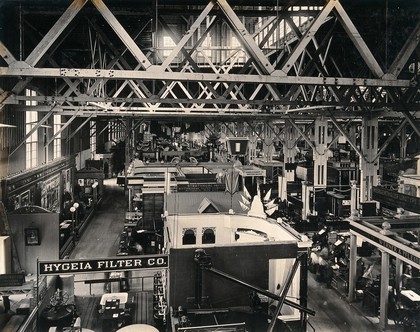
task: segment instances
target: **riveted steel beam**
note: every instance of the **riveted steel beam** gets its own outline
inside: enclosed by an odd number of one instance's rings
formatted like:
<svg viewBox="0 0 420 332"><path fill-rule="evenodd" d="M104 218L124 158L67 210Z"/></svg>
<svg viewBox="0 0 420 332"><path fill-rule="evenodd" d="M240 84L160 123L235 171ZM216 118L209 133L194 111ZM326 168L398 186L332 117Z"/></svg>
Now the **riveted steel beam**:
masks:
<svg viewBox="0 0 420 332"><path fill-rule="evenodd" d="M403 79L396 80L361 78L319 77L279 76L272 75L254 74L247 75L243 74L188 73L170 72L138 71L130 70L67 68L32 68L17 60L16 66L0 67L0 77L25 77L56 78L65 77L91 79L107 79L122 80L133 79L169 81L199 82L203 81L208 82L236 82L261 84L292 84L315 85L328 85L359 86L365 87L369 86L376 87L412 87L412 81ZM20 63L23 67L18 67Z"/></svg>

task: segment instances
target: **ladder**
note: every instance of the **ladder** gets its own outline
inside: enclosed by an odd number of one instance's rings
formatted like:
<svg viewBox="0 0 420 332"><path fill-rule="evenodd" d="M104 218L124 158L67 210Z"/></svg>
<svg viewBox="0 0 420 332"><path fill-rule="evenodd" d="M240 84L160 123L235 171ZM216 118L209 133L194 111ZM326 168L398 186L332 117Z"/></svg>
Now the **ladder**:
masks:
<svg viewBox="0 0 420 332"><path fill-rule="evenodd" d="M0 235L6 236L10 236L11 240L12 258L12 272L17 273L23 272L22 271L17 251L11 230L9 224L5 208L3 202L0 201Z"/></svg>

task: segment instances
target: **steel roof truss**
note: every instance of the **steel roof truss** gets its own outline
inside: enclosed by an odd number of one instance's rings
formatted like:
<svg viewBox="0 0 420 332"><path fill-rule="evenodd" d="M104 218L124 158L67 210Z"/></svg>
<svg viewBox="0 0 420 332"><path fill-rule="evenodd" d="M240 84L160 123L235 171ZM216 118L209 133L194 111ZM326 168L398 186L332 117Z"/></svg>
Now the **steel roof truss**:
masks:
<svg viewBox="0 0 420 332"><path fill-rule="evenodd" d="M362 57L372 73L376 76L375 77L381 78L384 74L382 69L373 55L356 28L339 1L330 1L334 3L334 11L336 14L344 29L347 33L350 38Z"/></svg>
<svg viewBox="0 0 420 332"><path fill-rule="evenodd" d="M66 142L67 142L77 134L85 125L93 116L93 114L90 114L83 122L79 127L75 130L67 137ZM90 129L92 129L91 127ZM96 129L95 130L96 132Z"/></svg>
<svg viewBox="0 0 420 332"><path fill-rule="evenodd" d="M354 150L359 156L359 158L361 158L367 161L365 156L356 145L350 137L349 135L338 122L330 110L330 118L332 122L339 131L346 139L347 141Z"/></svg>
<svg viewBox="0 0 420 332"><path fill-rule="evenodd" d="M105 4L104 4L102 0L91 0L92 2L103 17L108 23L111 27L135 58L142 67L147 70L152 65L148 59L145 55L140 49L124 28L121 24L115 17Z"/></svg>
<svg viewBox="0 0 420 332"><path fill-rule="evenodd" d="M0 41L0 55L5 61L8 65L9 65L16 61L15 57L13 55L3 43L3 42Z"/></svg>
<svg viewBox="0 0 420 332"><path fill-rule="evenodd" d="M287 74L290 70L299 57L304 51L311 40L320 27L325 21L332 10L336 1L331 1L326 4L322 10L314 20L308 29L299 41L295 48L286 61L282 67L280 71Z"/></svg>
<svg viewBox="0 0 420 332"><path fill-rule="evenodd" d="M387 75L392 75L392 77L396 79L407 62L409 58L417 47L420 41L420 22L419 22L396 57L394 61L388 70Z"/></svg>
<svg viewBox="0 0 420 332"><path fill-rule="evenodd" d="M74 0L72 3L58 20L39 43L26 59L25 62L32 67L36 65L47 51L49 50L53 43L54 43L64 30L79 12L84 6L87 2L87 0Z"/></svg>
<svg viewBox="0 0 420 332"><path fill-rule="evenodd" d="M171 63L178 54L184 47L188 41L194 34L195 31L199 28L201 24L208 15L215 4L215 0L211 0L197 18L184 35L178 42L175 47L169 55L165 60L160 67L164 71Z"/></svg>
<svg viewBox="0 0 420 332"><path fill-rule="evenodd" d="M320 154L319 153L316 148L313 144L309 137L306 134L306 129L303 132L295 122L293 118L292 118L289 114L288 119L293 127L294 127L299 134L307 143L310 146L314 153ZM297 144L297 141L299 140L296 140L295 144Z"/></svg>
<svg viewBox="0 0 420 332"><path fill-rule="evenodd" d="M400 133L401 133L402 128L404 128L408 123L408 119L403 119L405 120L402 120L397 128L392 131L392 133L383 144L379 149L375 157L371 162L372 163L373 163L380 157L383 152L388 146L395 137Z"/></svg>
<svg viewBox="0 0 420 332"><path fill-rule="evenodd" d="M227 2L226 0L218 0L219 7L224 13L229 22L234 29L235 33L239 40L243 41L243 46L248 52L260 69L266 74L270 74L274 72L274 68L255 41L253 37L249 34L247 30L239 18Z"/></svg>
<svg viewBox="0 0 420 332"><path fill-rule="evenodd" d="M188 61L188 62L194 69L196 73L197 73L201 72L200 68L197 64L193 59L188 51L183 47L180 50ZM159 20L162 25L171 38L178 44L179 43L179 39L174 32L170 28L163 19L159 17ZM213 96L217 98L218 97L218 93L217 93L209 82L204 82L209 89L213 95ZM213 25L214 24L210 24L208 28L209 30ZM214 17L212 23L216 22L215 18Z"/></svg>

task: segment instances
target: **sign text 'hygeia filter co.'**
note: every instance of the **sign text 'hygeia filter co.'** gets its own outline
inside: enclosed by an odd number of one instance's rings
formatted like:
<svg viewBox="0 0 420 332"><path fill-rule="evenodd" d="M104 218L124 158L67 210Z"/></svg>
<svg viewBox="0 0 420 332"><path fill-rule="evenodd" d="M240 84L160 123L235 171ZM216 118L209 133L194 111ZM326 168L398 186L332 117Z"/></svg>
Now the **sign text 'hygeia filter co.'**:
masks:
<svg viewBox="0 0 420 332"><path fill-rule="evenodd" d="M72 260L44 261L39 261L39 275L71 274L78 273L99 272L108 271L131 270L145 269L162 268L168 268L168 255L145 255L143 256L137 256L121 258L100 258L94 259Z"/></svg>

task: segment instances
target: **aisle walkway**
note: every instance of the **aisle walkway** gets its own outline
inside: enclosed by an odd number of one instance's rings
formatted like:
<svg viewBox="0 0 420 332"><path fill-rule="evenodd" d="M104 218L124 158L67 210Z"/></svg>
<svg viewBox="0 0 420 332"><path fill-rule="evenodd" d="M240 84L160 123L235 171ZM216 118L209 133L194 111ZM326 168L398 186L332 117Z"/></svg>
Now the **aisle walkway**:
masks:
<svg viewBox="0 0 420 332"><path fill-rule="evenodd" d="M123 228L127 203L124 193L124 188L116 185L116 178L104 180L104 196L100 206L91 220L87 228L80 238L78 243L71 253L70 258L112 257L116 255L119 243L119 236Z"/></svg>
<svg viewBox="0 0 420 332"><path fill-rule="evenodd" d="M363 316L357 308L347 302L345 298L340 298L339 294L332 288L327 288L325 284L315 281L314 274L308 272L308 307L316 311L316 315L308 320L317 332L321 331L324 332L330 331L349 332L358 331L368 332L379 331L378 326L374 324L369 320ZM307 331L311 331L311 327L308 327Z"/></svg>

